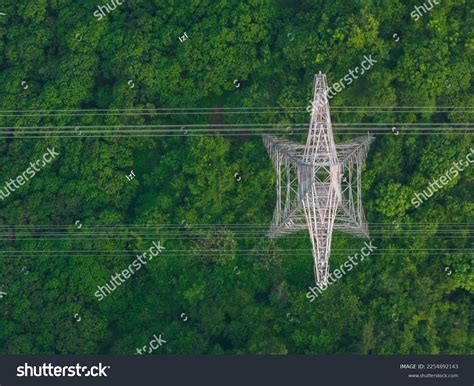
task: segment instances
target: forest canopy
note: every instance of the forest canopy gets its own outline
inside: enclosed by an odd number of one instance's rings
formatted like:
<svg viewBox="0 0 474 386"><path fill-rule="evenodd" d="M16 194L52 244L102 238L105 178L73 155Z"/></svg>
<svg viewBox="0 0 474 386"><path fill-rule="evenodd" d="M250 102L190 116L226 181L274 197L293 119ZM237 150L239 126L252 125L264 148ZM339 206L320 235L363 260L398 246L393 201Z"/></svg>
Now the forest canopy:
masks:
<svg viewBox="0 0 474 386"><path fill-rule="evenodd" d="M6 198L0 200L0 290L7 294L0 299L0 354L133 354L157 333L168 342L153 354L400 354L473 353L473 269L474 167L466 168L415 209L410 200L469 153L472 148L474 33L473 3L466 0L442 1L416 20L410 15L421 2L409 0L197 1L128 0L97 20L98 1L72 2L62 0L4 1L0 21L0 187L23 173L51 147L60 154ZM354 136L336 127L385 127L371 146L363 173L363 201L371 237L378 249L311 303L305 295L314 282L310 240L307 230L272 241L267 236L275 200L275 173L261 139L261 128L280 128L276 134L303 144L309 123L308 103L311 99L314 74L323 72L332 86L370 55L377 62L330 99L336 143ZM94 294L114 273L122 271L156 240L167 248L100 302ZM330 267L337 267L362 248L365 240L334 232ZM149 127L174 129L169 136L129 136L125 132ZM238 135L229 134L228 127L247 129Z"/></svg>

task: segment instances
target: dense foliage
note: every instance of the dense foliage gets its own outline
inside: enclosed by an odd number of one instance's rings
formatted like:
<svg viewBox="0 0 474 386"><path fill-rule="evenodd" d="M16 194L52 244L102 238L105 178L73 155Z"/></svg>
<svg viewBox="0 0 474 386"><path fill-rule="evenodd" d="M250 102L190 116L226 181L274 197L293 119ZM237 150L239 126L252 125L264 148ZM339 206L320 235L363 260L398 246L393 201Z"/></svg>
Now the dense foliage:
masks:
<svg viewBox="0 0 474 386"><path fill-rule="evenodd" d="M462 0L443 1L416 21L409 16L418 1L385 0L221 1L128 0L99 21L93 14L98 5L96 0L73 2L64 0L5 1L0 24L0 185L20 174L50 146L60 152L59 158L42 169L33 179L0 202L0 289L7 293L0 301L0 354L133 353L160 332L167 342L155 354L314 354L473 353L473 267L474 168L467 169L416 209L410 198L468 154L473 134L414 134L404 123L469 123L473 112L434 113L438 106L473 106L472 81L474 50L472 1ZM20 138L4 127L35 126L94 126L219 123L266 124L309 121L309 114L234 114L160 115L55 115L13 116L5 111L37 110L211 107L307 106L315 72L325 72L331 85L371 54L378 62L330 101L332 106L424 106L426 111L409 113L333 113L333 122L393 123L402 133L379 135L372 146L363 175L364 203L377 251L311 303L305 295L314 280L309 236L303 232L270 242L264 234L271 219L274 201L274 172L259 135L230 136L218 131L201 136L184 135L161 137L68 137ZM167 248L100 303L94 295L97 287L128 266L137 252L147 250L155 239ZM363 246L364 240L334 233L331 266L337 267ZM95 233L93 226L114 226L109 233ZM67 226L67 237L57 237L57 226ZM126 177L132 169L137 177L130 182ZM351 137L337 133L337 141ZM290 139L302 141L303 136L293 135ZM185 31L189 39L178 41Z"/></svg>

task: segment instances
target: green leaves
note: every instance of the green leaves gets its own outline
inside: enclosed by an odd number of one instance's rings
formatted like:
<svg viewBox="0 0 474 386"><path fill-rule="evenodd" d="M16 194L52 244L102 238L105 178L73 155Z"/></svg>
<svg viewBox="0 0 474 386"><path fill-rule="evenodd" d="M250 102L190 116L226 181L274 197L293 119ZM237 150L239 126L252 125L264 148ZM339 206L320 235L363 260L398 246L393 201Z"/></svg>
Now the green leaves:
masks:
<svg viewBox="0 0 474 386"><path fill-rule="evenodd" d="M0 352L24 354L133 353L154 335L163 332L168 343L155 354L468 353L474 348L469 322L472 305L472 236L468 227L474 217L472 173L468 169L416 209L410 202L414 196L466 154L473 141L468 135L410 135L411 124L472 122L471 112L435 113L436 106L472 106L472 26L462 0L441 5L417 22L410 20L410 6L398 1L269 2L232 0L223 2L129 1L99 22L93 15L97 2L38 1L10 6L9 23L0 33L0 110L37 109L137 109L210 107L213 113L155 115L117 114L1 116L2 127L39 126L62 127L71 138L22 139L0 138L0 184L21 173L49 145L60 149L61 157L0 206L0 288L7 291L0 312ZM306 107L315 72L327 72L330 85L340 79L371 53L378 62L330 101L332 106L390 107L405 106L432 106L423 113L334 113L334 123L395 124L401 135L381 134L371 148L363 174L364 205L378 251L311 303L305 296L308 285L313 285L311 247L306 231L271 242L265 236L274 206L274 171L258 135L230 136L223 128L236 123L248 128L281 123L290 127L284 134L297 142L304 138L291 134L291 123L308 124L308 114L294 109L281 115L273 111L255 111L255 106ZM104 301L98 303L93 291L134 258L120 254L83 256L82 251L138 251L148 248L150 236L163 241L167 250ZM126 126L131 130L144 125L183 127L176 137L91 137L86 130ZM361 242L335 232L333 242L332 266L337 267ZM132 225L116 238L93 231L82 238L76 220L86 227ZM34 225L70 227L74 236L60 238L22 227ZM202 136L189 135L194 124L201 124ZM233 115L222 107L250 108ZM22 258L5 256L14 251L23 253ZM240 224L238 229L225 229L224 224ZM180 43L179 38L185 31L189 38ZM70 257L66 251L77 251L80 256ZM133 169L136 179L126 179Z"/></svg>

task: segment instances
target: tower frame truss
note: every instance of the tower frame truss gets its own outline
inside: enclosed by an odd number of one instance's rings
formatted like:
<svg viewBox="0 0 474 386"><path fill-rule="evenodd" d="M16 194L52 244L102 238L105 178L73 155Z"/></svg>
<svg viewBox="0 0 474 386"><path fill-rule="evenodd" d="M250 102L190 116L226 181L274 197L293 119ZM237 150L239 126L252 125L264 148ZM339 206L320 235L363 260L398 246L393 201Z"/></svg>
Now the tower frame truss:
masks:
<svg viewBox="0 0 474 386"><path fill-rule="evenodd" d="M269 135L262 136L265 146L275 168L276 180L276 205L268 237L275 238L308 228L311 241L316 284L326 284L329 276L329 263L332 235L334 229L359 237L369 237L368 229L362 204L362 189L361 185L362 171L373 137L369 136L360 137L344 142L335 144L332 129L329 104L327 96L327 77L322 73L315 75L310 124L306 144L298 144L285 139Z"/></svg>

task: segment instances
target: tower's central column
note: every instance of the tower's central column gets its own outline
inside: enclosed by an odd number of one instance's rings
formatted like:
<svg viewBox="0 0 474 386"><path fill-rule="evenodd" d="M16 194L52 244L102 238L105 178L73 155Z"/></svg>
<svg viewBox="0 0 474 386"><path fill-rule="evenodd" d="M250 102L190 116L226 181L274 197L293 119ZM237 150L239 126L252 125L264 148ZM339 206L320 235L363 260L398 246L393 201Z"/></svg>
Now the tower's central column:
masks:
<svg viewBox="0 0 474 386"><path fill-rule="evenodd" d="M329 266L328 262L330 254L332 235L337 209L341 202L341 169L336 152L336 148L333 137L329 105L327 95L327 84L325 75L320 74L315 76L313 101L311 112L311 121L304 152L304 164L311 167L311 175L305 174L304 178L308 179L311 187L303 197L302 204L312 244L315 276L317 283L326 283L329 273Z"/></svg>

